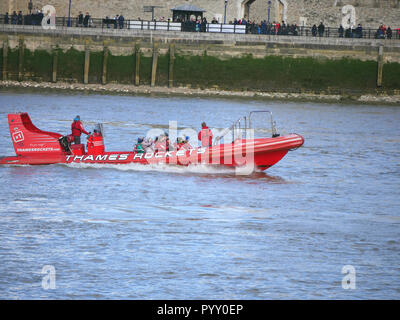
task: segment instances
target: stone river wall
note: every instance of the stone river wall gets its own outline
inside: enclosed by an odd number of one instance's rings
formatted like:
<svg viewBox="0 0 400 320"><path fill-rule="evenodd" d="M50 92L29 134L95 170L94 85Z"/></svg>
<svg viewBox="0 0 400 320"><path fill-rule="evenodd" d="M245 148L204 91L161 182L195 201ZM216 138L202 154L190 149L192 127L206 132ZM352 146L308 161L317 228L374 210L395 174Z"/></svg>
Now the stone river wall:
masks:
<svg viewBox="0 0 400 320"><path fill-rule="evenodd" d="M295 37L291 36L259 35L234 35L124 30L103 30L71 28L48 30L30 26L1 26L0 31L0 75L2 80L48 82L60 82L98 84L129 84L172 87L181 87L205 89L210 88L239 91L274 92L373 93L384 91L393 94L398 94L400 87L400 40L392 40Z"/></svg>

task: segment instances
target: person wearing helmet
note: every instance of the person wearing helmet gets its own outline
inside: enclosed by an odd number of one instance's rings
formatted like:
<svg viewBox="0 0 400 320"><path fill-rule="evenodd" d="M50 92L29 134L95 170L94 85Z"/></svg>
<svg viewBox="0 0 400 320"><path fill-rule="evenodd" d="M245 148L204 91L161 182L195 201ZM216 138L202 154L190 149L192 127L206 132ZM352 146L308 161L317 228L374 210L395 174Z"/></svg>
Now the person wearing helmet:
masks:
<svg viewBox="0 0 400 320"><path fill-rule="evenodd" d="M190 145L189 140L190 139L189 136L186 136L184 140L183 141L183 145L182 143L181 149L189 150L194 148Z"/></svg>
<svg viewBox="0 0 400 320"><path fill-rule="evenodd" d="M78 114L74 119L74 120L71 126L72 134L74 141L75 144L80 144L81 142L80 138L82 133L88 135L90 134L86 131L85 130L80 120L80 116Z"/></svg>

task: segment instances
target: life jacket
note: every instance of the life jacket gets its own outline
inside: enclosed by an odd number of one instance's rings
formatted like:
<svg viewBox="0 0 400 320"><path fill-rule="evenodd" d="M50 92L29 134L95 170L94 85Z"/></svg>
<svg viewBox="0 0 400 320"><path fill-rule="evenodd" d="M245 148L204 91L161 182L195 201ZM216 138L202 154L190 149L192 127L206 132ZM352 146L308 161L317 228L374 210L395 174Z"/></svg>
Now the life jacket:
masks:
<svg viewBox="0 0 400 320"><path fill-rule="evenodd" d="M202 145L202 147L207 147L212 146L212 140L213 136L211 130L207 127L203 127L201 131L199 132L198 136L198 140L200 140Z"/></svg>
<svg viewBox="0 0 400 320"><path fill-rule="evenodd" d="M162 141L164 142L157 142L155 145L155 151L157 152L162 151L160 152L165 151L166 151L168 147L167 141Z"/></svg>
<svg viewBox="0 0 400 320"><path fill-rule="evenodd" d="M82 133L88 134L88 132L84 130L82 123L79 121L74 121L71 126L72 134L74 136L81 136Z"/></svg>
<svg viewBox="0 0 400 320"><path fill-rule="evenodd" d="M135 146L134 151L137 153L144 153L144 151L143 147L141 143L137 143Z"/></svg>

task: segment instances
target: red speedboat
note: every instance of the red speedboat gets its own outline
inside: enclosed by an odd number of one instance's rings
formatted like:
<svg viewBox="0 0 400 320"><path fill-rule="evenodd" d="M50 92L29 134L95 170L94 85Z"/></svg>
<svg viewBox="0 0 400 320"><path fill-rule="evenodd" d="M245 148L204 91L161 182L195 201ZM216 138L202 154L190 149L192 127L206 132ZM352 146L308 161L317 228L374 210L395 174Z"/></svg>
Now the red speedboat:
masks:
<svg viewBox="0 0 400 320"><path fill-rule="evenodd" d="M130 163L149 164L165 163L185 166L199 164L219 165L235 167L252 166L261 170L267 169L282 159L289 150L295 149L303 145L304 139L301 135L293 134L282 136L276 133L275 124L272 118L272 114L268 111L271 116L272 138L254 138L254 132L251 128L251 119L254 114L266 111L253 111L246 117L241 118L219 136L215 138L214 146L206 147L138 153L133 151L120 151L105 152L104 141L102 133L93 141L86 146L82 144L71 144L68 137L52 132L42 131L35 126L27 113L17 113L8 115L9 128L16 155L14 156L0 158L0 164L17 165L35 165L65 163L110 164L126 164Z"/></svg>

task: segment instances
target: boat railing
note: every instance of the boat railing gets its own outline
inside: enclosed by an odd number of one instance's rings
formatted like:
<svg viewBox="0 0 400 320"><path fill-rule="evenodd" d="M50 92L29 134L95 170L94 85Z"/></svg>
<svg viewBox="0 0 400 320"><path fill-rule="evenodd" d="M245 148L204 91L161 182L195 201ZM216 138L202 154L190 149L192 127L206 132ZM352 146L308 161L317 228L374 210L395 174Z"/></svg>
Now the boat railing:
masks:
<svg viewBox="0 0 400 320"><path fill-rule="evenodd" d="M252 125L251 118L253 114L266 113L268 117L269 114L269 119L271 127L272 137L278 137L279 135L277 132L276 127L276 123L273 119L273 116L271 111L267 110L259 110L255 111L251 111L249 114L249 127L252 128Z"/></svg>
<svg viewBox="0 0 400 320"><path fill-rule="evenodd" d="M269 121L267 118L267 122L270 122L271 127L272 137L278 137L279 135L276 129L276 123L273 119L272 112L267 110L262 110L258 111L251 111L248 116L249 117L244 116L235 121L232 126L224 130L220 135L216 137L214 141L214 145L220 144L220 140L230 133L232 137L232 143L238 139L248 138L249 134L249 130L253 130L252 116L256 114L263 113L267 113L269 116Z"/></svg>

